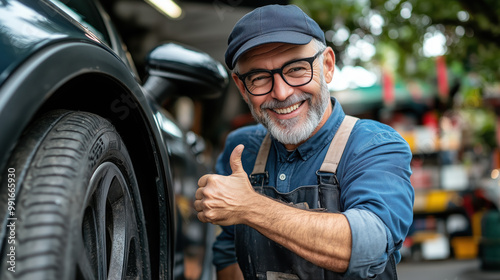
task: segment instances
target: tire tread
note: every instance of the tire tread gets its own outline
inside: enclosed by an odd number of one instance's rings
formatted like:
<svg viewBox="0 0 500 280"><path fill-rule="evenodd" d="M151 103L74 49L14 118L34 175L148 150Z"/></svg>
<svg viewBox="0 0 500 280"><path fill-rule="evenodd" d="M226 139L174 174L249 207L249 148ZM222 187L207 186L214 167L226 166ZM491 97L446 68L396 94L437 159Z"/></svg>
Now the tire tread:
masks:
<svg viewBox="0 0 500 280"><path fill-rule="evenodd" d="M65 260L72 252L68 249L60 249L70 247L69 241L67 237L68 225L74 222L66 213L71 204L79 202L74 198L82 196L67 187L72 185L72 181L79 180L77 167L85 160L86 146L103 130L111 130L115 129L108 123L103 123L98 116L89 113L78 112L67 114L53 123L45 124L50 131L39 147L33 160L35 164L31 166L24 184L30 191L25 193L22 197L21 202L22 207L17 213L19 217L19 227L17 240L19 244L17 253L18 257L16 267L15 279L66 279L67 273L61 274L61 266L65 264ZM43 228L52 227L51 234L44 233ZM46 190L58 188L59 192ZM66 268L65 271L72 268Z"/></svg>

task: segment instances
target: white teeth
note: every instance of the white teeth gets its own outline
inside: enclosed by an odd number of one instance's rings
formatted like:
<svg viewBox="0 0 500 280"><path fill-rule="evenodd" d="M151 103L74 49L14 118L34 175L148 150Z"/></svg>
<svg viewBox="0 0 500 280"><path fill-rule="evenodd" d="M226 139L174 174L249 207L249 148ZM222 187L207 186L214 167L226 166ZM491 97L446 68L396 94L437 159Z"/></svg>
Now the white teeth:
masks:
<svg viewBox="0 0 500 280"><path fill-rule="evenodd" d="M296 110L297 110L300 105L300 103L298 103L296 104L291 106L287 108L276 109L272 109L275 110L273 111L279 114L287 114L292 112Z"/></svg>

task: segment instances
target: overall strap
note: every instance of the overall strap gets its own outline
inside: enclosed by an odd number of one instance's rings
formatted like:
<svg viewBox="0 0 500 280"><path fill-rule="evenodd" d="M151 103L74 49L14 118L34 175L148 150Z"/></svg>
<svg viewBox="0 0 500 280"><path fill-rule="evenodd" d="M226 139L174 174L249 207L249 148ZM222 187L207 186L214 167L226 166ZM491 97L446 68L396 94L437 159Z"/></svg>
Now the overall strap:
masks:
<svg viewBox="0 0 500 280"><path fill-rule="evenodd" d="M265 137L260 147L255 163L254 168L251 175L262 174L266 172L265 169L269 152L270 151L271 143L271 138L269 132L268 132Z"/></svg>
<svg viewBox="0 0 500 280"><path fill-rule="evenodd" d="M348 140L351 132L358 118L346 115L344 119L334 137L330 145L326 155L323 163L320 168L318 172L325 173L336 173L337 169L339 163Z"/></svg>
<svg viewBox="0 0 500 280"><path fill-rule="evenodd" d="M250 181L252 185L257 186L263 186L267 184L269 177L268 173L265 169L271 145L271 138L269 133L267 133L260 147L255 163L254 168L252 172L249 176Z"/></svg>

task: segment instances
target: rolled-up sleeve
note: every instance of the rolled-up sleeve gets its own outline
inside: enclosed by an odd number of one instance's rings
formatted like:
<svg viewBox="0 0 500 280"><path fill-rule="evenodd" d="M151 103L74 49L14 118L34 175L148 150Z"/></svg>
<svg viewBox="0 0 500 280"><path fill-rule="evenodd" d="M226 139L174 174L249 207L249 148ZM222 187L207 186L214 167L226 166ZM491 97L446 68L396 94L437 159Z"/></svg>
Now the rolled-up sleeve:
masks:
<svg viewBox="0 0 500 280"><path fill-rule="evenodd" d="M352 247L350 263L347 271L346 276L350 275L360 277L364 279L372 277L383 272L389 257L394 248L390 249L392 240L384 223L373 213L365 210L357 209L350 209L343 213L347 218L351 227L352 241Z"/></svg>

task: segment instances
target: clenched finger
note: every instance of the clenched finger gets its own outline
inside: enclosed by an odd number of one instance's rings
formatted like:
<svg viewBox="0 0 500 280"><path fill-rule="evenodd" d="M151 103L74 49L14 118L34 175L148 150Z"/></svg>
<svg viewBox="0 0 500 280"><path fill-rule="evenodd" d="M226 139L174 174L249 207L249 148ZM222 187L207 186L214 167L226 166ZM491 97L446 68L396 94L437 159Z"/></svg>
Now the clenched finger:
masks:
<svg viewBox="0 0 500 280"><path fill-rule="evenodd" d="M208 178L212 175L211 174L207 174L203 176L199 179L198 184L199 187L203 187L207 185Z"/></svg>
<svg viewBox="0 0 500 280"><path fill-rule="evenodd" d="M195 201L194 202L194 209L198 212L203 211L202 201L201 200L197 200Z"/></svg>
<svg viewBox="0 0 500 280"><path fill-rule="evenodd" d="M203 187L200 187L200 189L199 187L195 193L195 199L198 200L199 200L203 199L204 195L203 194Z"/></svg>
<svg viewBox="0 0 500 280"><path fill-rule="evenodd" d="M200 211L202 212L198 212L197 217L201 222L206 223L207 221L206 216L205 218L204 212Z"/></svg>

